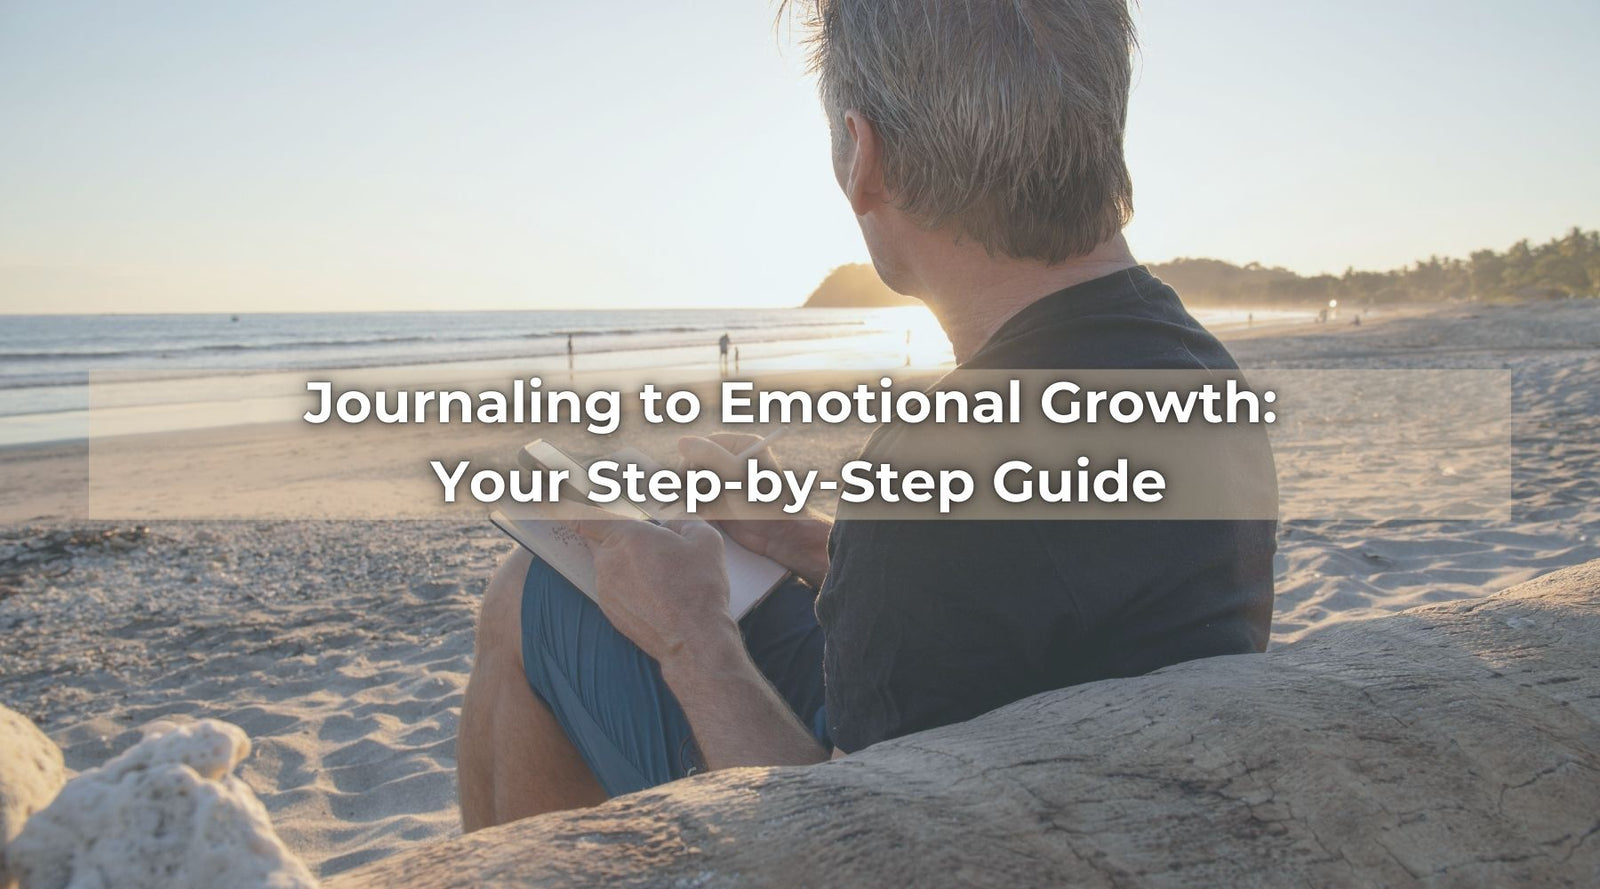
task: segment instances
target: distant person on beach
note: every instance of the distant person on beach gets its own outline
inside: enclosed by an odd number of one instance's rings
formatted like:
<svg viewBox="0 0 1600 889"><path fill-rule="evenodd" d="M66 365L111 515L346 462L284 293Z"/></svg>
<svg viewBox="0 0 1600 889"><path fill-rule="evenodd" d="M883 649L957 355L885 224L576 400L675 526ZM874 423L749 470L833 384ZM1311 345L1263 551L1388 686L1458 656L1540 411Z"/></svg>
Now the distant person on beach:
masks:
<svg viewBox="0 0 1600 889"><path fill-rule="evenodd" d="M719 367L722 374L726 376L728 372L729 355L731 340L729 334L725 332L718 340L719 352Z"/></svg>
<svg viewBox="0 0 1600 889"><path fill-rule="evenodd" d="M475 658L460 717L459 788L464 827L469 831L546 811L584 806L711 769L816 763L914 732L960 722L1043 691L1106 678L1141 674L1179 661L1264 650L1273 609L1273 521L887 521L769 513L740 499L715 517L730 536L795 573L740 622L729 618L721 536L704 522L580 521L570 527L588 541L596 559L598 605L547 565L520 551L505 560L489 582L478 625ZM879 274L892 289L919 297L940 321L963 368L1234 370L1233 357L1183 307L1174 291L1136 262L1121 232L1130 217L1132 187L1122 148L1135 38L1126 0L1017 0L1011 3L952 3L947 0L810 0L798 4L815 32L814 61L831 130L833 168ZM679 443L686 462L732 477L743 472L733 454L758 441L753 435L723 434ZM883 428L866 444L862 459L877 462L892 438Z"/></svg>
<svg viewBox="0 0 1600 889"><path fill-rule="evenodd" d="M575 360L573 335L569 333L566 338L566 351L569 374L573 372L575 368Z"/></svg>

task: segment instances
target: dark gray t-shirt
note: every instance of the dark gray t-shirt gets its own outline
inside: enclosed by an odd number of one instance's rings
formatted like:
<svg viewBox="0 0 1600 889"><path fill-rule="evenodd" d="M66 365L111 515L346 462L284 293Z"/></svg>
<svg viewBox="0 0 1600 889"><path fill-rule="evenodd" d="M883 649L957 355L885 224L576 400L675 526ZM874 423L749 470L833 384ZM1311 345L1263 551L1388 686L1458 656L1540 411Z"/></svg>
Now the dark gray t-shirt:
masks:
<svg viewBox="0 0 1600 889"><path fill-rule="evenodd" d="M845 517L836 522L829 543L831 565L817 600L817 616L825 637L824 668L828 730L834 745L850 753L885 739L963 720L1042 691L1099 679L1135 675L1189 659L1264 650L1271 622L1274 521L872 521ZM1037 301L1009 320L963 368L982 369L1237 369L1225 347L1186 312L1173 290L1140 267L1075 286ZM868 461L882 445L882 429L862 451Z"/></svg>

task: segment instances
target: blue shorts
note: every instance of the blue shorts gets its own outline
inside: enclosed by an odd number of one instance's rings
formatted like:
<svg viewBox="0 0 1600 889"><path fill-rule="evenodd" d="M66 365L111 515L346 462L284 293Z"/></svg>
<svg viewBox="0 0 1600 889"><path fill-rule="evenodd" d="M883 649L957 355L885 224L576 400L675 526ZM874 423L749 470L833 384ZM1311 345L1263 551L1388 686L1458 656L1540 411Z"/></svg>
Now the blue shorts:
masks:
<svg viewBox="0 0 1600 889"><path fill-rule="evenodd" d="M613 627L593 601L545 563L535 557L524 582L521 613L522 651L526 676L533 691L544 701L607 793L613 796L653 787L705 769L683 710L662 678L657 663ZM827 746L823 708L822 635L814 614L815 590L793 578L775 590L739 623L751 659L799 718Z"/></svg>

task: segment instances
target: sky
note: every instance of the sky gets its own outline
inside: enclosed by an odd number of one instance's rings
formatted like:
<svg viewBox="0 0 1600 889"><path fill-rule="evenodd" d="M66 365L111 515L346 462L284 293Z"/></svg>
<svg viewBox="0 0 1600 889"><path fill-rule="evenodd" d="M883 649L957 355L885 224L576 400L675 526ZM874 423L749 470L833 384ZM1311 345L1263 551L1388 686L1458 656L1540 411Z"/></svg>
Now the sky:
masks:
<svg viewBox="0 0 1600 889"><path fill-rule="evenodd" d="M280 2L0 0L0 313L77 312L428 310L796 305L834 265L868 259L830 170L826 125L794 36L774 32L772 7L762 0L697 0L693 6L647 2L436 2L284 0ZM1284 266L1303 273L1400 266L1431 254L1455 255L1600 225L1600 119L1592 90L1600 81L1600 4L1590 0L1356 0L1285 3L1278 0L1144 0L1137 15L1142 35L1127 141L1137 212L1128 237L1143 262L1195 255Z"/></svg>

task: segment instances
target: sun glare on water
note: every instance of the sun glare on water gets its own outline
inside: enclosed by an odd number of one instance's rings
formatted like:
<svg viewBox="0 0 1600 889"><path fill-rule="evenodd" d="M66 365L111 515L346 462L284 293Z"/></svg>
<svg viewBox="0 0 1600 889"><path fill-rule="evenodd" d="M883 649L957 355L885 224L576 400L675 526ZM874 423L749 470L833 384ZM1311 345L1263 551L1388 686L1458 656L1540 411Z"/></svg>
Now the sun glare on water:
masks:
<svg viewBox="0 0 1600 889"><path fill-rule="evenodd" d="M929 368L954 363L954 355L948 338L930 310L922 305L882 309L871 323L885 330L886 352L901 359L898 364L910 367Z"/></svg>

